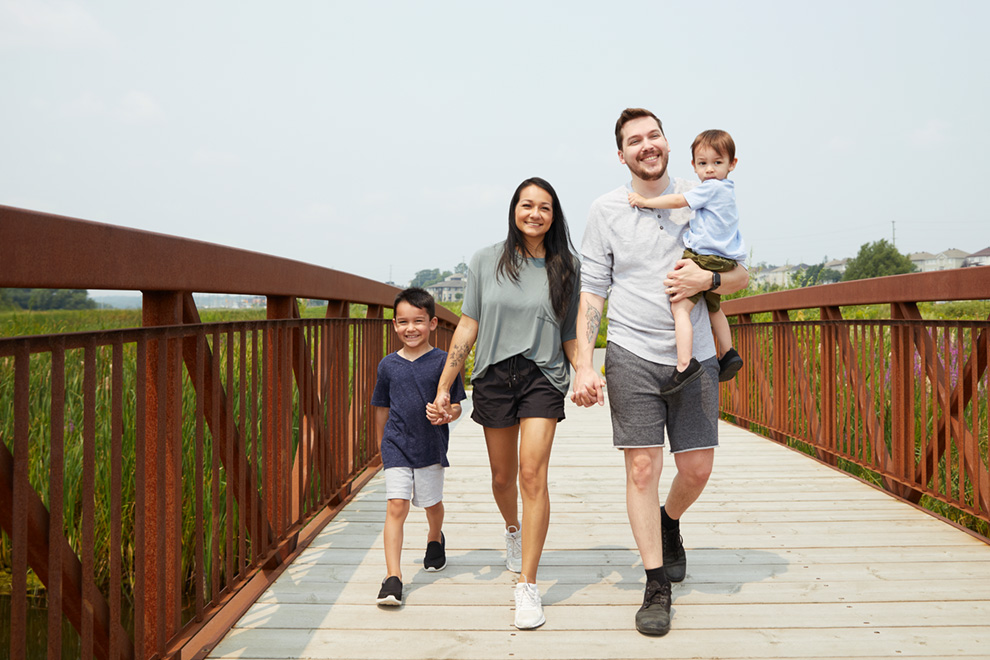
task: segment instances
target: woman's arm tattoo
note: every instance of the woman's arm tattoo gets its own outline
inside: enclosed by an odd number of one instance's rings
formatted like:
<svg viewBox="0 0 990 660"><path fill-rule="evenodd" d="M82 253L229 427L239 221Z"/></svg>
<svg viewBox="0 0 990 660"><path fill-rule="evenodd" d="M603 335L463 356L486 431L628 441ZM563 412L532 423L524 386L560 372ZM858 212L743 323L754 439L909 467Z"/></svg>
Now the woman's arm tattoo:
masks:
<svg viewBox="0 0 990 660"><path fill-rule="evenodd" d="M451 366L459 368L465 361L470 351L471 347L468 343L463 343L454 346L449 353L448 362Z"/></svg>
<svg viewBox="0 0 990 660"><path fill-rule="evenodd" d="M589 306L586 313L587 323L587 339L589 343L593 342L597 336L599 329L601 317L601 312L593 307Z"/></svg>

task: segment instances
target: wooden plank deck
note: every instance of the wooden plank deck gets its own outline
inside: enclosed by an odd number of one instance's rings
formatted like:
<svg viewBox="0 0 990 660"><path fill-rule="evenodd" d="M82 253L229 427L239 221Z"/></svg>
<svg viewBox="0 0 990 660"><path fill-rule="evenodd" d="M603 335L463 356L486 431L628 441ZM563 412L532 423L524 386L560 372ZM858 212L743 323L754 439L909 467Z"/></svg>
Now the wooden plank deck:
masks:
<svg viewBox="0 0 990 660"><path fill-rule="evenodd" d="M382 535L385 504L383 479L379 474L259 600L211 654L213 658L510 659L603 658L990 658L990 546L874 489L760 437L723 423L712 482L681 524L688 555L687 579L673 588L673 625L667 637L651 638L637 634L632 623L646 582L625 514L622 456L612 448L607 406L588 410L569 406L555 441L550 476L552 518L539 578L548 623L533 632L513 628L513 575L504 569L501 524L490 491L487 461L481 428L465 417L453 430L445 491L448 567L438 574L422 571L426 524L422 510L413 509L407 522L403 558L404 606L380 609L373 602L384 574ZM675 470L668 454L661 487L664 493Z"/></svg>

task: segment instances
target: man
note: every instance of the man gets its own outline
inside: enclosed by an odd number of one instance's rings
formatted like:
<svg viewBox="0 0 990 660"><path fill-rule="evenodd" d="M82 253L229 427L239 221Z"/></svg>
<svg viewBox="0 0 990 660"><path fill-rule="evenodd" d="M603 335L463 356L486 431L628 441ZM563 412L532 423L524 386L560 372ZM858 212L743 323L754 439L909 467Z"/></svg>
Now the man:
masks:
<svg viewBox="0 0 990 660"><path fill-rule="evenodd" d="M741 266L720 275L720 281L682 256L689 211L633 208L627 196L633 191L647 198L689 190L694 184L684 179L671 179L666 171L670 150L658 118L647 110L635 108L623 110L615 129L619 160L629 168L632 182L602 196L592 204L582 246L582 287L578 317L577 347L578 355L572 399L580 406L603 405L603 381L592 368L593 351L606 296L610 301L606 363L614 445L624 451L627 513L647 576L644 602L636 616L636 627L643 634L664 635L670 628L671 582L685 579L686 560L678 520L703 491L711 472L717 440L718 400L718 362L705 306L695 306L691 316L695 332L694 356L703 366L702 376L665 396L660 391L670 391L678 363L671 303L709 289L724 295L746 287L749 273ZM658 488L662 467L666 429L677 469L663 508L660 504Z"/></svg>

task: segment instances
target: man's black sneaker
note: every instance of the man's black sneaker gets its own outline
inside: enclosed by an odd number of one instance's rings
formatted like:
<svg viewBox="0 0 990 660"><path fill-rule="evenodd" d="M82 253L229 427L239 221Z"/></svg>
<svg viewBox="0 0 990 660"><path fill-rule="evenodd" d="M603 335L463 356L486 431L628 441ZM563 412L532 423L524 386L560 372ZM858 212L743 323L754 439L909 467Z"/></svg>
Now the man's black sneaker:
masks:
<svg viewBox="0 0 990 660"><path fill-rule="evenodd" d="M398 576L390 576L384 580L377 598L378 605L393 606L400 606L402 599L402 583Z"/></svg>
<svg viewBox="0 0 990 660"><path fill-rule="evenodd" d="M699 362L694 358L692 358L687 368L682 372L675 369L675 373L671 380L671 384L666 388L661 390L660 394L666 396L673 394L679 391L702 375L702 368Z"/></svg>
<svg viewBox="0 0 990 660"><path fill-rule="evenodd" d="M666 634L670 628L671 590L671 585L669 581L660 582L653 580L648 582L646 586L643 604L636 614L636 628L641 634L661 636Z"/></svg>
<svg viewBox="0 0 990 660"><path fill-rule="evenodd" d="M730 348L719 360L719 381L724 382L732 379L744 364L742 359L734 348Z"/></svg>
<svg viewBox="0 0 990 660"><path fill-rule="evenodd" d="M438 542L433 541L428 543L424 559L424 568L428 571L439 571L444 569L446 565L445 546L445 538L441 531L441 540Z"/></svg>
<svg viewBox="0 0 990 660"><path fill-rule="evenodd" d="M683 546L683 540L678 530L668 530L661 525L661 531L663 566L668 579L673 582L680 582L684 580L686 573L686 553Z"/></svg>

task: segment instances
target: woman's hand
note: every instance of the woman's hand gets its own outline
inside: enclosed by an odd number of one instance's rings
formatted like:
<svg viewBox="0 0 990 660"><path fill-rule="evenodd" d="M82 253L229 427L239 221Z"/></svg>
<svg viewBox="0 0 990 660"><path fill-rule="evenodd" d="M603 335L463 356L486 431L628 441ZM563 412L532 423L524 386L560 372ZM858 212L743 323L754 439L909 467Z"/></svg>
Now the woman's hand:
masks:
<svg viewBox="0 0 990 660"><path fill-rule="evenodd" d="M572 402L582 407L589 407L595 404L604 405L604 389L606 382L604 378L596 374L593 368L587 367L581 367L576 369L571 397Z"/></svg>
<svg viewBox="0 0 990 660"><path fill-rule="evenodd" d="M454 420L454 412L450 400L449 390L438 390L437 395L433 403L426 404L426 414L429 421L434 425L444 425Z"/></svg>

